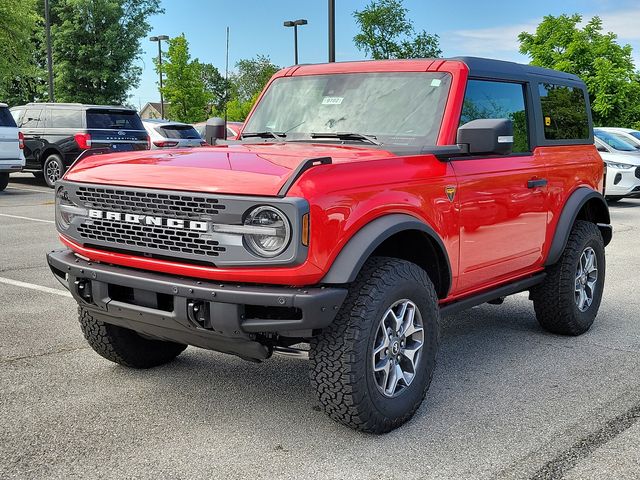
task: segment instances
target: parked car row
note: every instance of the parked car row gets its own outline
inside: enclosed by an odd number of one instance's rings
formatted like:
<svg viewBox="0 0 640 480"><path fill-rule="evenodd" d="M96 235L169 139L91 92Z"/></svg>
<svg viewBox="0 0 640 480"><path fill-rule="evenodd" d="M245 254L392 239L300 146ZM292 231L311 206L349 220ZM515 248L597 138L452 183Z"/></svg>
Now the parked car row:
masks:
<svg viewBox="0 0 640 480"><path fill-rule="evenodd" d="M607 199L611 201L617 201L627 197L640 196L640 131L623 128L602 127L594 129L594 138L596 146L606 166L606 173L605 194Z"/></svg>
<svg viewBox="0 0 640 480"><path fill-rule="evenodd" d="M7 187L10 172L26 171L43 180L49 187L53 187L80 154L88 150L98 150L102 153L152 149L200 147L207 145L202 136L192 125L164 120L141 120L136 110L120 106L108 106L67 103L30 103L9 109L6 104L0 104L0 191ZM235 138L239 132L238 124L229 122L228 135Z"/></svg>

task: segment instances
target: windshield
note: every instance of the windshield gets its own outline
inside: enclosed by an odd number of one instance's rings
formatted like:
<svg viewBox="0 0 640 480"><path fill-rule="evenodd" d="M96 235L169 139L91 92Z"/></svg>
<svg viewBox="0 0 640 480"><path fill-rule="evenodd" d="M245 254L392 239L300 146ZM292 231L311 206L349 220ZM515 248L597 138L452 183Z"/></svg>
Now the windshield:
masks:
<svg viewBox="0 0 640 480"><path fill-rule="evenodd" d="M435 145L440 127L451 78L448 73L422 72L396 72L392 73L371 73L320 75L278 78L270 86L246 125L242 135L268 131L286 134L286 140L311 140L312 134L325 133L353 133L371 136L384 144L413 145ZM314 141L336 141L336 139L317 137ZM349 139L358 141L354 136Z"/></svg>
<svg viewBox="0 0 640 480"><path fill-rule="evenodd" d="M141 130L145 130L137 113L133 111L119 110L95 110L87 110L87 128L92 129L118 129Z"/></svg>
<svg viewBox="0 0 640 480"><path fill-rule="evenodd" d="M631 151L635 152L637 150L634 146L627 142L610 133L598 130L594 130L595 136L611 147L616 150L623 151Z"/></svg>

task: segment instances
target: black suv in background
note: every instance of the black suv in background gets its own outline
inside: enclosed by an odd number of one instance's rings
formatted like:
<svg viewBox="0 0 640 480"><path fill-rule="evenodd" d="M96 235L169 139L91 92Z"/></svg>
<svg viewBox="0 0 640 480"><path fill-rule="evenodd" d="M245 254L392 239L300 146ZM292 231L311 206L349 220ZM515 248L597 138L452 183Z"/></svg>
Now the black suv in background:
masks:
<svg viewBox="0 0 640 480"><path fill-rule="evenodd" d="M37 177L43 177L48 186L53 187L56 181L61 178L65 171L83 151L90 149L107 149L111 152L117 152L149 149L149 140L148 135L136 111L125 107L75 104L49 103L30 103L23 106L12 107L11 112L24 137L25 145L24 152L26 159L25 171L31 171Z"/></svg>

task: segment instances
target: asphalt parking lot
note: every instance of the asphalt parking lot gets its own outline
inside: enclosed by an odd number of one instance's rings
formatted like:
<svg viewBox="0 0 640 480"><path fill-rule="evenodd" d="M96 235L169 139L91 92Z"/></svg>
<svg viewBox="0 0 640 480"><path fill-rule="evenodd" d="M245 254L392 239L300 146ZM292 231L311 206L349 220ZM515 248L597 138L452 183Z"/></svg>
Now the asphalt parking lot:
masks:
<svg viewBox="0 0 640 480"><path fill-rule="evenodd" d="M102 359L87 346L77 324L75 303L49 273L44 253L59 246L53 224L53 193L28 174L16 175L0 200L0 478L35 479L55 478L252 479L304 479L547 478L590 479L640 477L640 343L640 289L636 274L640 269L640 200L626 200L611 206L615 236L607 251L607 285L599 316L591 331L579 338L556 337L539 329L526 294L508 298L502 306L484 305L443 320L439 365L426 401L412 422L388 435L378 437L354 432L337 424L318 411L307 376L306 360L279 356L257 365L232 357L190 347L172 364L146 371L129 370Z"/></svg>

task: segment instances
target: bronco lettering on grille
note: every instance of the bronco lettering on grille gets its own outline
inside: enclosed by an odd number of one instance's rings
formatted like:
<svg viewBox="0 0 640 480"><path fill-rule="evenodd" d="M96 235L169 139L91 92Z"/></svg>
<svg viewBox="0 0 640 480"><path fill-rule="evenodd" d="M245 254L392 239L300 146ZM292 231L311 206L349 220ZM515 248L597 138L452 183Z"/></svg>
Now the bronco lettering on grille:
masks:
<svg viewBox="0 0 640 480"><path fill-rule="evenodd" d="M89 218L97 219L101 219L152 226L161 226L178 229L183 229L204 232L208 232L208 223L201 221L189 221L178 219L144 215L89 209Z"/></svg>

